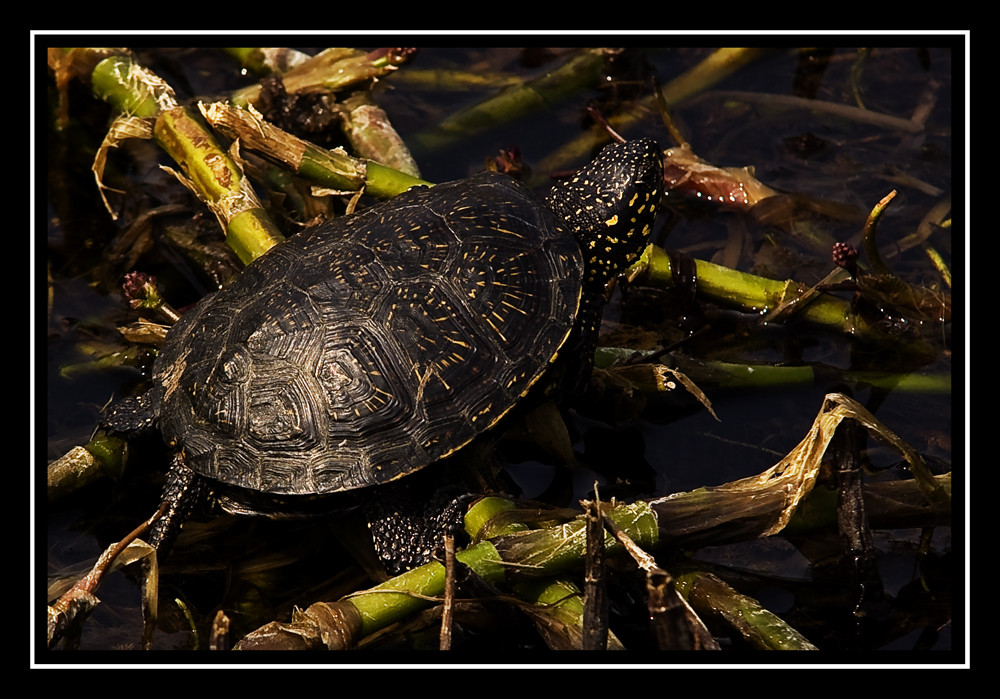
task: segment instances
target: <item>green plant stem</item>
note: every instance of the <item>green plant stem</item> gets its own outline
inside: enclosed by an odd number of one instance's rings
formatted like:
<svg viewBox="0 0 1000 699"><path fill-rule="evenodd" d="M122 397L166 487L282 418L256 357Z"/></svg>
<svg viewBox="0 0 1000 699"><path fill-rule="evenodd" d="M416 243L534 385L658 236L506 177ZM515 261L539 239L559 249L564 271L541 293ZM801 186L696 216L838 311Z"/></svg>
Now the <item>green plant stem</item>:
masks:
<svg viewBox="0 0 1000 699"><path fill-rule="evenodd" d="M127 454L127 444L123 440L109 436L99 430L85 447L75 447L66 454L50 463L47 469L47 498L49 502L56 502L61 498L80 489L89 484L110 477L115 480L120 477L124 470Z"/></svg>
<svg viewBox="0 0 1000 699"><path fill-rule="evenodd" d="M434 599L443 593L445 581L445 567L437 562L433 562L406 572L368 590L343 600L356 607L361 617L360 637L364 637L392 623L409 616L433 603ZM495 584L502 583L505 574L503 563L492 544L484 542L457 553L455 559L466 565L484 579Z"/></svg>
<svg viewBox="0 0 1000 699"><path fill-rule="evenodd" d="M792 281L778 281L727 268L704 260L695 260L697 291L703 298L751 313L764 314L806 293L809 289L806 285ZM849 302L826 294L817 294L797 311L799 319L836 330L877 337L877 330L853 312ZM659 247L650 246L642 258L647 265L634 280L653 287L668 288L674 283L669 255Z"/></svg>
<svg viewBox="0 0 1000 699"><path fill-rule="evenodd" d="M702 572L689 572L676 577L677 588L701 617L708 620L717 619L723 621L737 632L751 646L760 650L819 650L808 639L752 598L738 593L716 576Z"/></svg>
<svg viewBox="0 0 1000 699"><path fill-rule="evenodd" d="M893 190L879 201L870 213L863 230L863 243L865 251L874 274L881 276L890 276L891 272L881 258L875 238L878 222L885 211L896 195L897 191Z"/></svg>
<svg viewBox="0 0 1000 699"><path fill-rule="evenodd" d="M547 108L586 86L599 84L599 69L603 63L605 52L599 49L588 49L575 54L555 69L525 83L513 85L478 103L470 106L442 120L434 129L414 135L410 140L414 149L426 152L452 145L461 139L541 109Z"/></svg>
<svg viewBox="0 0 1000 699"><path fill-rule="evenodd" d="M679 104L736 72L766 53L767 49L734 47L730 48L719 48L690 70L667 83L661 90L662 100L672 107ZM545 173L562 170L571 164L580 162L611 139L603 125L596 124L581 135L541 160L534 169L538 172ZM644 99L633 109L606 115L607 123L618 132L622 133L638 120L645 117L650 110L656 110L659 99L656 95Z"/></svg>
<svg viewBox="0 0 1000 699"><path fill-rule="evenodd" d="M533 616L543 616L555 623L546 623L541 626L540 631L544 637L549 626L555 626L554 640L549 641L550 648L579 650L582 645L577 635L583 627L584 605L583 595L576 585L561 577L522 581L514 586L514 590L518 597L531 606ZM614 634L609 632L606 646L606 650L624 650L622 643Z"/></svg>
<svg viewBox="0 0 1000 699"><path fill-rule="evenodd" d="M419 169L406 144L391 123L387 114L374 101L370 93L366 91L353 94L341 100L342 114L342 130L351 146L352 152L368 160L407 174L415 178L419 178Z"/></svg>
<svg viewBox="0 0 1000 699"><path fill-rule="evenodd" d="M444 590L445 568L441 563L432 562L335 603L318 603L294 617L290 624L273 622L250 634L238 644L239 648L313 647L350 648L359 640L434 603ZM570 522L547 530L527 530L522 524L505 524L490 533L493 539L477 543L456 554L456 558L489 583L503 587L512 579L515 583L554 576L581 559L585 548L584 521L582 516ZM618 504L610 513L611 519L639 545L652 546L658 534L653 515L647 503ZM472 507L466 517L466 529L478 534L480 530L491 529L496 517L514 508L514 504L502 498L486 497ZM622 549L620 542L609 534L606 544L609 555ZM559 581L549 581L541 586L540 590L558 589Z"/></svg>
<svg viewBox="0 0 1000 699"><path fill-rule="evenodd" d="M492 584L504 584L509 576L533 578L553 576L582 559L585 543L583 516L561 526L545 529L529 530L519 525L506 526L501 530L505 533L474 545L456 554L457 559ZM441 595L444 587L444 566L435 561L408 572L346 600L358 608L362 621L362 635L366 635L409 615L430 603L426 598ZM633 505L620 505L612 510L611 518L641 546L653 546L658 534L654 518L647 504L638 503ZM512 508L514 504L500 498L490 497L482 500L469 510L466 527L478 533L494 516ZM606 543L609 555L621 550L621 544L608 533Z"/></svg>
<svg viewBox="0 0 1000 699"><path fill-rule="evenodd" d="M90 77L91 85L95 95L107 102L121 113L145 118L158 116L164 104L171 107L177 105L172 91L165 83L136 79L135 65L129 56L115 55L104 60L96 65Z"/></svg>
<svg viewBox="0 0 1000 699"><path fill-rule="evenodd" d="M769 93L738 91L715 91L705 97L736 102L755 103L765 105L769 109L791 110L797 109L823 113L829 116L852 121L861 124L869 124L883 129L899 131L906 133L916 133L923 130L923 126L915 121L881 113L868 109L832 102L788 95Z"/></svg>
<svg viewBox="0 0 1000 699"><path fill-rule="evenodd" d="M298 64L282 76L285 86L289 93L313 89L320 89L333 92L355 86L367 84L393 71L411 54L404 50L376 50L369 53L347 48L334 47L326 49ZM237 91L230 98L233 105L243 107L256 103L262 87L257 83Z"/></svg>
<svg viewBox="0 0 1000 699"><path fill-rule="evenodd" d="M846 382L917 394L949 394L952 389L952 373L896 373L865 371L841 371L826 367L749 364L698 359L674 352L662 362L683 373L702 389L721 388L768 388L790 386L811 386L831 375ZM631 360L636 354L635 350L625 347L598 347L595 353L595 368L613 368L617 362ZM663 389L651 381L638 386L653 393ZM649 351L638 355L659 356L658 352Z"/></svg>
<svg viewBox="0 0 1000 699"><path fill-rule="evenodd" d="M751 478L712 488L701 488L645 502L614 505L607 514L618 528L642 550L652 549L661 543L677 547L690 547L755 538L768 533L788 509L789 485L794 485L801 477L793 472L786 484L784 475ZM240 648L309 647L349 648L359 640L434 603L445 587L445 566L433 562L336 603L318 603L293 618L290 624L272 622L241 641ZM498 497L486 497L472 507L466 517L466 529L472 534L492 537L456 554L456 558L493 585L540 589L532 583L557 575L582 561L586 546L584 515L540 530L506 522L516 504ZM949 516L947 501L935 505L928 502L927 485L912 480L897 483L865 485L866 504L873 526L919 526L921 521L933 523ZM836 517L836 504L823 499L824 489L812 489L795 513L809 504L808 517L793 518L796 531L803 531ZM796 640L771 618L751 613L748 623L774 627L753 632L771 635L766 647L785 647ZM609 557L624 549L620 540L608 534L605 545ZM935 477L933 488L950 498L950 478ZM349 631L328 628L328 618L349 619ZM559 580L542 582L541 589L557 590Z"/></svg>
<svg viewBox="0 0 1000 699"><path fill-rule="evenodd" d="M224 47L222 51L238 61L241 66L257 76L263 76L275 71L284 72L309 59L309 55L284 47L272 48L250 47Z"/></svg>
<svg viewBox="0 0 1000 699"><path fill-rule="evenodd" d="M431 186L430 182L372 161L354 158L342 152L328 150L305 141L261 119L252 112L222 103L213 103L201 106L202 113L210 124L228 137L240 140L241 145L317 184L334 190L357 191L363 187L367 193L380 198L389 198L413 186L420 185Z"/></svg>
<svg viewBox="0 0 1000 699"><path fill-rule="evenodd" d="M135 63L127 55L113 55L99 62L90 74L91 87L96 94L124 114L154 120L152 133L155 140L179 165L188 179L187 183L216 215L225 231L227 242L245 264L251 261L281 240L283 236L264 211L248 182L244 179L242 170L190 110L177 104L172 89L156 75Z"/></svg>
<svg viewBox="0 0 1000 699"><path fill-rule="evenodd" d="M158 143L182 168L193 184L193 189L217 216L226 233L226 241L244 264L248 264L279 242L285 239L261 205L240 168L189 109L179 108L161 113L157 119L153 132Z"/></svg>

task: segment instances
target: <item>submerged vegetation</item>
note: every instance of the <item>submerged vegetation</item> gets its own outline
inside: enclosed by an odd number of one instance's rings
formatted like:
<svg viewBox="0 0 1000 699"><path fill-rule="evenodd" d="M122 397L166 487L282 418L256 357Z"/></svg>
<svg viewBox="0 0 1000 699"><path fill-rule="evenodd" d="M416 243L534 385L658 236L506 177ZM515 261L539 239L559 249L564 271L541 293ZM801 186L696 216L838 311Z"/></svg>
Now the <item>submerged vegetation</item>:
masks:
<svg viewBox="0 0 1000 699"><path fill-rule="evenodd" d="M48 499L40 504L48 535L49 644L55 648L319 648L654 649L952 650L952 597L962 588L962 551L952 549L952 352L953 242L951 225L952 59L950 48L846 49L483 49L169 50L51 49L40 83L48 92L47 387ZM644 257L612 287L591 384L564 411L536 410L487 452L471 455L488 493L465 517L470 546L388 581L349 514L311 520L272 521L219 515L190 521L166 561L150 555L140 524L152 516L168 454L155 440L128 444L93 429L111 396L137 393L166 328L185 308L302 226L364 207L416 184L456 179L483 168L501 169L535 186L572 169L616 136L654 136L666 149L664 209Z"/></svg>

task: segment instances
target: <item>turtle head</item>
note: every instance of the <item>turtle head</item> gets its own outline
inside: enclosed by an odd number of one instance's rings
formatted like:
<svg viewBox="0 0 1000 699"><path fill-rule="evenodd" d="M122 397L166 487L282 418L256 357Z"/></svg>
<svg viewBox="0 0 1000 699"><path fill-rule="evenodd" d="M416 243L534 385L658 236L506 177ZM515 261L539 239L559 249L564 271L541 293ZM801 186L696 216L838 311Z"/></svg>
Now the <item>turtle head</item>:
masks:
<svg viewBox="0 0 1000 699"><path fill-rule="evenodd" d="M571 230L579 242L586 264L585 279L590 288L602 287L612 277L628 268L645 249L663 187L662 149L654 140L646 138L606 146L594 160L572 177L555 185L545 200L563 225Z"/></svg>

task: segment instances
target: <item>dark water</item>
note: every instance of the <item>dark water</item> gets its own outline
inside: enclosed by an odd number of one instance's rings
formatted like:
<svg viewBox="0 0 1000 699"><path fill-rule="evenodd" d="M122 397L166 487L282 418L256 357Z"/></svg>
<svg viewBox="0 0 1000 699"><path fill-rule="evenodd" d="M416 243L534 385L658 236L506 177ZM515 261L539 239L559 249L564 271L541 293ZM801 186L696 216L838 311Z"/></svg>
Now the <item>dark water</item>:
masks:
<svg viewBox="0 0 1000 699"><path fill-rule="evenodd" d="M953 120L961 113L963 84L953 75L964 56L942 42L921 47L836 48L807 55L791 47L767 51L730 76L672 105L673 120L698 155L718 167L754 167L758 179L783 194L838 204L835 216L807 211L762 222L748 213L671 196L656 226L657 244L769 278L816 283L831 269L830 241L857 240L865 214L892 189L899 193L879 226L879 239L893 273L911 284L941 288L941 277L920 245L896 252L890 244L916 231L931 209L964 190L952 182L964 156L953 152ZM951 375L953 353L964 351L950 325L924 320L920 331L877 346L842 330L796 324L761 327L752 314L707 308L713 328L683 345L692 356L751 365L812 365L824 368L815 381L774 388L736 389L706 386L719 422L690 400L652 399L638 418L609 426L607 416L576 415L577 448L590 468L574 480L517 452L513 471L530 494L584 496L595 474L610 490L624 472L635 497L689 490L760 473L802 440L828 392L851 394L941 471L949 470L956 431L961 441L964 420L953 390L883 391L851 378L851 371ZM133 317L111 282L122 270L100 266L119 227L102 207L89 167L109 115L106 107L76 85L69 91L71 127L56 134L48 117L56 99L52 79L39 71L41 137L34 153L46 190L46 246L36 245L38 354L46 359L34 381L38 415L45 417L46 453L32 462L39 480L45 463L86 442L106 401L141 386L143 365L96 370L86 362L125 347L113 328ZM162 650L204 647L206 625L217 609L224 609L243 633L317 599L331 599L368 585L339 542L337 523L273 523L224 517L191 524L161 573L161 621L153 646ZM952 547L951 529L938 529L922 550L919 529L876 533L885 590L910 621L860 639L840 630L844 620L829 608L828 579L788 544L734 546L701 552L704 558L741 574L763 568L745 588L779 613L810 625L800 629L823 650L949 650L955 647L947 602L961 588L962 550ZM652 76L663 86L711 53L701 48L635 48L620 56L614 79L598 82L446 146L413 148L424 177L434 182L460 178L480 168L501 149L516 147L532 169L591 126L587 105L612 114L624 101L648 99ZM35 553L46 562L49 582L77 577L110 544L153 511L166 456L156 443L136 446L127 473L53 505L37 500ZM494 93L498 88L442 84L451 71L528 81L562 64L564 50L426 48L395 75L383 79L373 93L407 142L417 143L445 117ZM186 96L218 95L248 82L227 58L211 50L140 50L138 57ZM138 585L119 572L101 587L102 603L84 626L78 648L95 651L138 647L141 634ZM606 339L619 339L626 328L654 329L666 345L684 337L676 291L632 289L614 296L605 319ZM134 143L112 158L113 177L129 182L138 203L124 204L129 220L137 207L190 201L174 180L158 169L152 146ZM213 283L170 248L159 244L134 266L160 274L171 300L179 307L198 298ZM464 639L473 648L538 648L530 630L472 626ZM936 229L926 242L942 256L961 291L964 230ZM905 120L926 109L924 128L906 132L887 122L864 122L824 107L857 104L872 112ZM649 100L623 135L656 137L665 147L675 145ZM655 647L628 611L620 632L634 651ZM874 444L869 457L882 474L906 475L894 456ZM793 95L814 99L814 109L779 101ZM43 279L48 272L52 307L46 316ZM919 584L933 587L923 596L907 594ZM910 352L919 339L930 351ZM192 622L172 600L182 600ZM568 170L580 160L558 164Z"/></svg>

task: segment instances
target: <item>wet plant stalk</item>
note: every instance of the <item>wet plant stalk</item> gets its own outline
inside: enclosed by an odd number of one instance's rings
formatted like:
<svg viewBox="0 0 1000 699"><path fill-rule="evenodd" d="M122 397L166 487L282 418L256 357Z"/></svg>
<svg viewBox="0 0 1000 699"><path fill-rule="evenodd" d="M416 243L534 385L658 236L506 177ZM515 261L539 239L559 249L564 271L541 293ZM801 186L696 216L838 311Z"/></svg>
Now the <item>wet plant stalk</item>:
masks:
<svg viewBox="0 0 1000 699"><path fill-rule="evenodd" d="M670 106L674 106L707 89L765 54L767 50L759 48L726 47L717 49L690 70L667 83L661 90L662 100ZM560 170L572 163L579 162L603 144L608 142L610 136L603 125L595 125L573 140L541 160L535 169L540 172L551 172ZM650 96L629 110L606 115L607 124L621 134L651 110L656 110L660 97Z"/></svg>
<svg viewBox="0 0 1000 699"><path fill-rule="evenodd" d="M899 392L933 394L949 394L952 390L952 374L945 372L926 372L898 373L867 371L843 371L806 365L796 366L735 363L700 359L672 351L664 362L686 375L693 383L705 390L716 388L772 388L790 386L813 386L833 375L842 381L866 385ZM610 368L619 375L625 374L630 384L641 391L650 394L660 393L673 389L654 370L661 358L661 353L656 351L637 352L629 347L598 347L595 353L595 367ZM641 360L643 356L649 356L649 364L615 365L620 362L630 362L636 358ZM639 367L646 367L649 371L639 372Z"/></svg>
<svg viewBox="0 0 1000 699"><path fill-rule="evenodd" d="M341 152L328 150L298 138L265 121L254 111L234 108L221 102L201 106L202 113L208 122L227 136L239 140L243 146L275 162L287 167L297 174L323 187L345 191L356 191L363 188L367 193L377 197L389 198L415 185L431 185L427 181L373 161L355 158Z"/></svg>
<svg viewBox="0 0 1000 699"><path fill-rule="evenodd" d="M442 120L433 130L414 135L411 139L414 148L429 151L452 145L462 139L490 128L552 105L575 93L582 87L598 85L599 74L606 52L602 49L588 49L575 54L553 70L525 83L513 85L486 99L470 106Z"/></svg>
<svg viewBox="0 0 1000 699"><path fill-rule="evenodd" d="M326 49L312 57L299 62L282 76L288 92L294 92L315 89L327 90L332 92L352 87L367 85L376 79L394 71L414 54L412 50L399 48L377 49L369 53L347 48L334 47ZM262 87L258 84L249 86L234 93L231 97L232 104L242 107L256 103Z"/></svg>
<svg viewBox="0 0 1000 699"><path fill-rule="evenodd" d="M735 270L702 260L695 260L698 293L707 299L748 312L763 314L785 304L795 303L795 299L810 291L806 285L789 280L785 281L774 280ZM876 338L879 334L875 327L853 312L848 301L826 294L813 294L807 303L801 304L797 311L798 317L805 321L836 330ZM640 263L646 263L634 280L658 288L666 288L673 285L673 273L668 253L656 246L649 246Z"/></svg>
<svg viewBox="0 0 1000 699"><path fill-rule="evenodd" d="M238 61L241 67L258 76L263 76L273 72L285 72L309 59L309 55L289 48L281 47L272 48L268 47L223 47L222 51Z"/></svg>
<svg viewBox="0 0 1000 699"><path fill-rule="evenodd" d="M443 592L445 583L445 568L441 563L431 562L336 603L317 603L294 618L291 624L273 622L250 634L236 645L240 649L290 647L286 644L302 644L304 636L315 639L309 647L318 647L319 639L335 639L338 645L325 644L330 648L349 648L361 639L434 603ZM585 546L585 523L582 517L561 526L542 530L524 530L523 526L513 526L514 531L491 541L483 541L456 553L456 560L466 565L489 584L504 585L511 571L517 571L528 579L540 579L560 573L568 566L582 560ZM609 513L614 521L635 540L643 545L654 545L657 530L648 505L638 503L634 505L621 504ZM466 520L466 528L477 532L496 516L514 507L510 501L488 496L471 508ZM319 628L329 616L352 620L350 632L333 632ZM582 605L577 615L573 604L558 610L558 614L568 614L578 623L582 623ZM621 549L621 545L609 535L606 544L610 554ZM546 585L532 587L536 594L546 596L551 594ZM506 540L507 546L495 543Z"/></svg>
<svg viewBox="0 0 1000 699"><path fill-rule="evenodd" d="M738 593L716 576L702 572L680 574L676 579L677 587L702 618L722 620L739 634L746 643L759 650L817 650L816 646L793 628L752 598Z"/></svg>
<svg viewBox="0 0 1000 699"><path fill-rule="evenodd" d="M546 638L550 648L579 650L584 645L580 636L584 628L585 604L580 589L563 577L555 577L518 582L513 588L519 598L533 606L528 610L536 620L539 631ZM609 629L604 650L625 650L620 640Z"/></svg>
<svg viewBox="0 0 1000 699"><path fill-rule="evenodd" d="M383 110L374 103L369 85L376 79L390 73L412 54L413 50L383 49L366 54L339 49L326 50L343 53L344 59L328 63L320 60L321 66L310 68L314 60L320 59L326 52L321 52L316 58L288 49L266 48L234 48L225 50L258 76L277 72L285 76L291 71L292 87L307 92L314 89L330 92L328 73L336 76L339 81L335 89L342 92L337 97L342 130L350 145L351 152L392 169L419 178L419 170L407 147ZM294 77L297 70L306 70L314 75L308 80ZM390 196L403 190L396 189L376 196ZM233 99L233 105L242 105L242 100L238 97ZM369 188L370 193L379 184L375 181ZM283 84L287 92L289 86L282 77ZM259 86L253 86L253 91L259 91ZM352 76L350 80L345 80L345 76Z"/></svg>
<svg viewBox="0 0 1000 699"><path fill-rule="evenodd" d="M342 129L350 144L353 152L366 159L418 178L420 173L416 162L402 138L391 123L387 114L374 101L369 92L359 92L344 98L341 102L343 109L343 122Z"/></svg>
<svg viewBox="0 0 1000 699"><path fill-rule="evenodd" d="M585 520L581 517L563 526L549 529L530 530L517 526L505 536L476 544L456 554L456 558L492 584L504 584L509 570L515 570L532 578L541 578L560 573L569 565L582 560L586 543ZM435 562L406 573L349 599L362 615L362 635L373 632L385 624L407 615L427 604L426 600L398 593L402 591L421 596L435 597L442 593L444 582L444 566ZM621 505L612 512L612 517L637 540L651 546L657 532L647 507L642 503L635 505ZM467 528L483 527L493 516L513 507L511 502L498 498L485 498L472 508L467 518ZM622 547L608 534L606 544L611 553ZM536 585L536 594L545 596L545 585L539 590Z"/></svg>
<svg viewBox="0 0 1000 699"><path fill-rule="evenodd" d="M926 470L917 456L869 415L859 404L841 395L829 394L811 429L799 445L776 465L761 474L722 485L629 504L613 504L602 510L609 528L616 533L606 533L605 550L609 557L625 549L624 539L643 552L662 544L687 547L746 540L780 533L810 494L829 442L843 419L857 420L902 451L917 479L914 493L884 492L871 509L872 523L910 522L915 513L929 521L948 516L950 485L922 473ZM307 647L349 648L363 638L436 602L445 588L445 566L435 561L335 603L318 603L294 617L291 624L273 622L252 633L238 644L238 648L269 647L273 639L300 647L306 637L313 639ZM558 574L583 562L586 546L586 519L583 515L538 530L504 523L515 504L498 497L485 497L472 507L466 517L466 527L475 541L478 534L491 537L456 554L456 559L494 586L541 579ZM778 620L756 613L749 615L778 634L769 647L783 647L800 643ZM334 632L324 628L325 618L351 619L349 630ZM894 510L898 502L901 520L893 520L893 512L875 513L885 507ZM739 600L737 605L744 607L751 602Z"/></svg>
<svg viewBox="0 0 1000 699"><path fill-rule="evenodd" d="M51 462L47 469L47 497L49 502L53 502L92 483L109 477L116 479L122 475L127 455L127 443L120 439L109 436L99 430L85 447L75 447L63 456Z"/></svg>
<svg viewBox="0 0 1000 699"><path fill-rule="evenodd" d="M265 212L238 165L190 110L179 105L170 86L157 76L132 60L130 56L118 54L100 60L84 78L88 79L95 94L120 111L124 119L136 118L150 120L151 126L148 133L180 166L184 174L181 180L204 201L218 218L226 234L226 241L244 263L249 262L284 238ZM57 65L58 57L50 58L50 65Z"/></svg>

